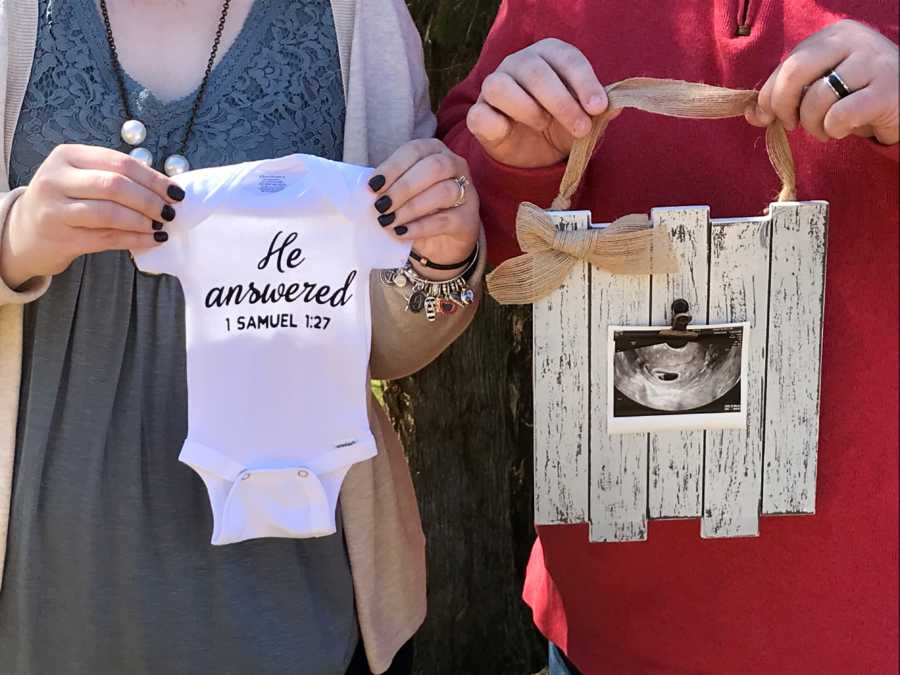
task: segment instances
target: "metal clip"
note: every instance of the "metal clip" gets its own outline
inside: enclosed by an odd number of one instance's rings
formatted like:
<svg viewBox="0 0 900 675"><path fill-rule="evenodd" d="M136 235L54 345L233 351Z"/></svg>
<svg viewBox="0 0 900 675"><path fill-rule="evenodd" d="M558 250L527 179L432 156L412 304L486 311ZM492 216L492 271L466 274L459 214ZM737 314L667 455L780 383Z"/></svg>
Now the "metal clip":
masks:
<svg viewBox="0 0 900 675"><path fill-rule="evenodd" d="M693 318L690 313L690 307L688 302L683 299L678 299L673 302L671 307L672 315L672 321L671 328L659 331L660 336L667 337L676 338L675 342L688 341L692 341L699 338L699 333L687 329ZM670 346L683 346L683 343L679 345L670 343Z"/></svg>

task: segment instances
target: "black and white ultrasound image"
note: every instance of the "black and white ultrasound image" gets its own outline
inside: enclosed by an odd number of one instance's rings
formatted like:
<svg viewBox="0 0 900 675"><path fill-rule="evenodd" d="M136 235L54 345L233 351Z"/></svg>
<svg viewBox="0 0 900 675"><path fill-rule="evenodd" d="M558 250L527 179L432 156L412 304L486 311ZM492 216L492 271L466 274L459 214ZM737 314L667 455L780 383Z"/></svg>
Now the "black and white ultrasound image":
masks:
<svg viewBox="0 0 900 675"><path fill-rule="evenodd" d="M740 413L742 404L742 366L743 326L693 328L699 337L692 341L660 335L660 330L618 331L614 333L615 352L613 357L614 383L613 418L666 415Z"/></svg>

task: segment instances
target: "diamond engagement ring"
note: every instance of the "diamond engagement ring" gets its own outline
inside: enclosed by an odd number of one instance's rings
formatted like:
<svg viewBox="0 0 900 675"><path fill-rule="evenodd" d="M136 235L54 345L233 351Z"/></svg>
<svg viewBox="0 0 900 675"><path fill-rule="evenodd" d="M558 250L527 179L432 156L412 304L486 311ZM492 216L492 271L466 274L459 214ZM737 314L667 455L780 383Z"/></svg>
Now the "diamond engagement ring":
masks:
<svg viewBox="0 0 900 675"><path fill-rule="evenodd" d="M469 184L469 179L465 176L457 176L454 180L459 189L459 194L457 199L451 208L458 208L466 203L467 188Z"/></svg>

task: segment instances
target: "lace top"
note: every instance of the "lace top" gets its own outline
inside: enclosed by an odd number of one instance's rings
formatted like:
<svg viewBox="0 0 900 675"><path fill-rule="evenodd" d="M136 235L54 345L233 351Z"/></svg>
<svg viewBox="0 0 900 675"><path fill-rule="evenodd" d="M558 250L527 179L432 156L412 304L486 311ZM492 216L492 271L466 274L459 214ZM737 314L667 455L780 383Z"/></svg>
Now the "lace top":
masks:
<svg viewBox="0 0 900 675"><path fill-rule="evenodd" d="M193 168L275 157L300 152L339 160L343 150L344 100L337 48L329 2L256 0L231 48L214 69L186 151ZM40 26L32 74L13 144L10 169L11 185L26 184L51 149L60 143L80 143L129 150L119 136L124 113L117 91L103 23L92 0L41 0ZM178 150L195 98L195 92L166 103L125 73L125 81L132 115L146 124L149 134L144 146L153 153L157 163Z"/></svg>
<svg viewBox="0 0 900 675"><path fill-rule="evenodd" d="M22 386L5 582L0 599L0 673L296 673L330 675L344 672L358 642L352 581L342 534L311 540L262 539L223 547L209 546L212 520L202 481L176 459L187 431L183 299L177 278L138 274L127 253L113 252L81 257L54 279L46 296L26 307ZM326 0L256 0L236 41L214 69L186 154L195 168L304 152L340 160L345 108L331 3ZM103 23L93 0L41 0L34 66L12 148L11 184L25 185L51 150L60 143L92 144L127 150L118 135L124 116L110 61ZM125 80L133 114L148 126L146 146L158 160L178 150L195 95L164 103L132 78Z"/></svg>

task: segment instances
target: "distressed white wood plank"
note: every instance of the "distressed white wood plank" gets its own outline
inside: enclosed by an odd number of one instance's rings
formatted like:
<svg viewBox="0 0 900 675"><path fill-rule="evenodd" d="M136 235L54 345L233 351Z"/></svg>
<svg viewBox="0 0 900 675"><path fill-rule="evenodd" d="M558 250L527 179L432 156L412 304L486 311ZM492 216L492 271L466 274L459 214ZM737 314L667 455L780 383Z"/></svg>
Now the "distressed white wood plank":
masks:
<svg viewBox="0 0 900 675"><path fill-rule="evenodd" d="M608 371L607 357L608 327L612 325L645 325L649 319L650 289L650 276L614 275L595 269L591 279L591 405L590 542L642 541L647 539L647 498L648 434L609 435L607 429L607 377L612 375Z"/></svg>
<svg viewBox="0 0 900 675"><path fill-rule="evenodd" d="M772 254L770 300L768 372L766 382L765 465L763 489L763 514L815 513L820 390L820 374L828 204L824 202L772 204Z"/></svg>
<svg viewBox="0 0 900 675"><path fill-rule="evenodd" d="M564 285L550 296L533 306L534 402L534 495L535 522L539 525L587 522L588 516L588 479L589 357L588 296L589 270L587 264L578 264ZM557 215L556 221L559 230L586 229L590 226L591 212L581 211Z"/></svg>
<svg viewBox="0 0 900 675"><path fill-rule="evenodd" d="M652 294L651 319L652 325L671 325L671 302L680 298L688 301L694 324L704 324L707 320L707 299L709 268L708 252L709 208L705 206L656 208L650 213L655 227L667 228L679 266L679 273L667 275L655 275L652 279ZM650 434L649 463L649 515L651 519L701 517L704 438L702 431L679 431Z"/></svg>
<svg viewBox="0 0 900 675"><path fill-rule="evenodd" d="M706 431L704 498L701 537L709 538L758 536L762 470L765 366L766 360L766 325L768 305L769 249L768 243L770 224L769 219L757 218L742 222L712 222L711 232L709 320L711 324L742 322L750 322L749 341L742 346L748 355L747 375L744 384L742 405L747 408L747 426L745 430Z"/></svg>

